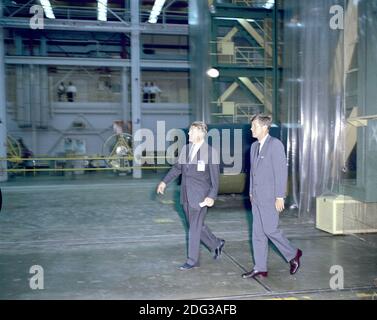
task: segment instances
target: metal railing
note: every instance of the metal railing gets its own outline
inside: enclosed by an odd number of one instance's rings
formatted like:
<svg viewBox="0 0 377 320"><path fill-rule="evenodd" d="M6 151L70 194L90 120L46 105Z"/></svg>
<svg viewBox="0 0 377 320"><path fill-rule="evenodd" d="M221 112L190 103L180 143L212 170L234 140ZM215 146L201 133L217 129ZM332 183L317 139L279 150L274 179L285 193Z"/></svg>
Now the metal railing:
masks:
<svg viewBox="0 0 377 320"><path fill-rule="evenodd" d="M265 51L263 48L257 47L235 47L234 62L232 63L237 64L243 64L254 67L259 66L271 66L272 64L272 59L273 58L266 56Z"/></svg>
<svg viewBox="0 0 377 320"><path fill-rule="evenodd" d="M221 40L217 41L210 41L211 51L210 55L217 56L218 63L229 64L237 64L250 66L257 67L272 66L273 60L266 52L264 48L257 46L258 47L246 46L234 46L232 52L222 53L221 50L221 46L225 43Z"/></svg>
<svg viewBox="0 0 377 320"><path fill-rule="evenodd" d="M236 6L244 6L258 8L264 8L268 1L266 0L223 0L223 3L230 4L232 4ZM275 3L277 3L278 7L281 8L283 4L283 0L275 0Z"/></svg>
<svg viewBox="0 0 377 320"><path fill-rule="evenodd" d="M175 11L171 10L166 10L161 12L158 18L157 23L164 24L188 24L188 12ZM140 22L144 23L148 21L150 15L150 11L148 10L141 10L140 15Z"/></svg>
<svg viewBox="0 0 377 320"><path fill-rule="evenodd" d="M226 122L231 123L249 123L251 116L259 113L263 113L265 111L265 107L263 104L253 103L236 103L234 109L234 114L213 113L214 116L224 119ZM214 104L218 104L218 102L213 102Z"/></svg>
<svg viewBox="0 0 377 320"><path fill-rule="evenodd" d="M272 94L273 90L272 83L272 79L270 78L264 78L264 82L260 81L258 78L254 78L254 82L258 85L256 85L260 91L264 93L265 101L267 101L271 102L272 100Z"/></svg>
<svg viewBox="0 0 377 320"><path fill-rule="evenodd" d="M111 161L117 160L122 161L130 161L134 160L134 156L89 156L80 155L76 156L56 157L40 157L26 158L16 157L0 158L0 161L8 161L8 168L2 171L13 173L25 173L30 172L35 174L39 172L61 172L94 171L125 171L129 172L133 169L152 170L163 169L167 169L171 167L167 161L167 160L172 158L165 156L140 156L140 163L146 163L141 166L126 166L114 167L108 164ZM165 159L164 164L158 164L162 162L156 160L161 158ZM153 161L153 164L148 164L148 159Z"/></svg>
<svg viewBox="0 0 377 320"><path fill-rule="evenodd" d="M251 116L256 114L261 113L264 111L264 105L255 103L254 104L246 103L239 103L235 105L235 113L233 117L233 121L234 123L238 123L240 119L244 119L248 122Z"/></svg>
<svg viewBox="0 0 377 320"><path fill-rule="evenodd" d="M267 21L268 20L253 20L255 21L251 21L250 23L254 28L262 37L263 38L265 43L270 42L272 42L272 28Z"/></svg>

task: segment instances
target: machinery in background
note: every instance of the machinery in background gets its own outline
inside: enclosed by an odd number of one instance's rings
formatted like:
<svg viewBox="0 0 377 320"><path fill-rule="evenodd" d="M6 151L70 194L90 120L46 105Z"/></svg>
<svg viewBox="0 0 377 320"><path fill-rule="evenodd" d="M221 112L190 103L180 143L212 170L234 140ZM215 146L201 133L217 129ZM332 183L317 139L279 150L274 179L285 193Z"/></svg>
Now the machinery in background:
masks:
<svg viewBox="0 0 377 320"><path fill-rule="evenodd" d="M26 160L24 159L28 158L32 158L33 154L31 150L27 148L21 137L17 139L10 135L7 135L7 157L8 169L21 168L25 168L32 167L33 165L32 161Z"/></svg>
<svg viewBox="0 0 377 320"><path fill-rule="evenodd" d="M106 160L107 165L115 170L125 173L132 173L132 159L133 155L132 144L132 134L124 132L124 121L118 120L113 122L113 127L115 134L111 135L105 142L103 146L102 154L109 159Z"/></svg>
<svg viewBox="0 0 377 320"><path fill-rule="evenodd" d="M8 164L8 168L14 168L18 166L21 162L21 147L17 140L11 136L9 134L7 137L7 154Z"/></svg>

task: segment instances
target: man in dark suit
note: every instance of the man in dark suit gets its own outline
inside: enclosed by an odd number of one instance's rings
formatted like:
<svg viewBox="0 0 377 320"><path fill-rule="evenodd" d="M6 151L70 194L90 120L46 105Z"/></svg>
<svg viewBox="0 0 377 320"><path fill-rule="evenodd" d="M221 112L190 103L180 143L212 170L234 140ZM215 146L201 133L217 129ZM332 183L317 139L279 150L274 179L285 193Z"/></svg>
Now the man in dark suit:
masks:
<svg viewBox="0 0 377 320"><path fill-rule="evenodd" d="M268 115L259 114L251 118L251 128L253 137L259 139L252 144L250 152L250 184L249 195L252 206L253 222L252 234L253 250L255 265L251 271L243 274L242 278L253 278L260 275L267 277L268 240L271 240L287 261L290 262L290 274L296 273L300 265L301 250L293 247L278 227L279 219L279 213L284 210L284 199L286 192L287 179L288 173L287 162L283 145L281 141L269 135L269 131L272 121L272 117Z"/></svg>
<svg viewBox="0 0 377 320"><path fill-rule="evenodd" d="M200 240L214 253L214 259L219 259L226 241L216 237L204 223L204 221L207 211L207 207L212 207L217 196L219 184L219 158L217 152L204 141L207 131L207 127L205 123L197 121L190 126L189 135L189 144L184 146L181 151L177 162L158 185L157 190L157 194L163 194L165 189L168 184L180 175L182 175L180 201L183 207L189 226L189 235L188 254L187 261L178 269L182 270L189 270L195 267L199 267Z"/></svg>

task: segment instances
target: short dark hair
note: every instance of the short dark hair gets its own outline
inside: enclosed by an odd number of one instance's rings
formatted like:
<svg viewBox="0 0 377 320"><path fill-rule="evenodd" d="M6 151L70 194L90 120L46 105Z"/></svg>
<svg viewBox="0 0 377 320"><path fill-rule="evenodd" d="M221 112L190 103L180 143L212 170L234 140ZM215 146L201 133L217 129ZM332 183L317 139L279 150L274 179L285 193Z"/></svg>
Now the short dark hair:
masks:
<svg viewBox="0 0 377 320"><path fill-rule="evenodd" d="M269 130L272 124L272 116L268 114L255 114L257 115L253 115L250 119L250 124L252 124L252 122L256 120L263 126L266 125Z"/></svg>

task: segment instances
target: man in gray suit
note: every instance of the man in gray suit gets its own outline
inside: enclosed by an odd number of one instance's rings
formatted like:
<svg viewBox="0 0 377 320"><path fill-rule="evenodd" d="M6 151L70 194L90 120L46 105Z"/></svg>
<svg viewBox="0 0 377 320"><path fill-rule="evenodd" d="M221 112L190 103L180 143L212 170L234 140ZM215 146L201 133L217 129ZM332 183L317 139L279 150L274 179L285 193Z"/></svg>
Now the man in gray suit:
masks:
<svg viewBox="0 0 377 320"><path fill-rule="evenodd" d="M189 270L195 267L199 267L199 262L200 240L214 253L214 259L219 259L226 241L216 237L204 223L205 216L207 212L207 207L212 207L217 196L219 183L219 158L217 152L204 141L207 131L207 127L205 123L197 121L190 126L189 135L189 145L185 145L182 149L179 156L178 161L170 170L157 187L157 194L164 194L165 189L168 184L180 175L182 175L180 201L183 207L189 226L189 235L188 254L187 261L178 269L182 270Z"/></svg>
<svg viewBox="0 0 377 320"><path fill-rule="evenodd" d="M296 273L300 265L301 250L293 247L278 227L279 219L279 213L284 210L284 199L286 192L288 170L284 147L281 141L269 135L269 131L272 121L272 117L268 115L259 114L251 118L251 128L253 137L259 139L252 144L250 152L250 184L249 195L252 206L253 222L252 234L253 250L255 265L251 271L243 274L242 278L253 278L260 275L267 277L268 240L271 240L287 261L290 262L290 274Z"/></svg>

